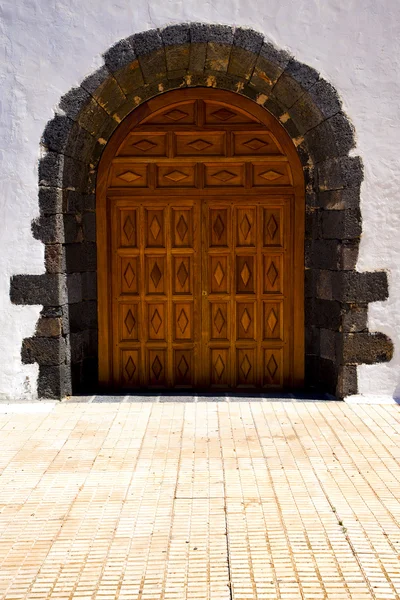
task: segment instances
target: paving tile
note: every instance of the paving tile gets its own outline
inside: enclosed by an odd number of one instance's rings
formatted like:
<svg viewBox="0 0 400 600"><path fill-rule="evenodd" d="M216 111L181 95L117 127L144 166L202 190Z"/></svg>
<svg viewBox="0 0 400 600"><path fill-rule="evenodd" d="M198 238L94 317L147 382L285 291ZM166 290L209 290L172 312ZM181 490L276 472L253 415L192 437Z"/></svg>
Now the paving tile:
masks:
<svg viewBox="0 0 400 600"><path fill-rule="evenodd" d="M55 404L43 412L21 405L17 411L0 413L0 597L6 599L104 599L225 600L274 599L391 600L400 598L400 414L397 405L351 404L307 398L245 398L179 394L166 397L150 395L98 396Z"/></svg>

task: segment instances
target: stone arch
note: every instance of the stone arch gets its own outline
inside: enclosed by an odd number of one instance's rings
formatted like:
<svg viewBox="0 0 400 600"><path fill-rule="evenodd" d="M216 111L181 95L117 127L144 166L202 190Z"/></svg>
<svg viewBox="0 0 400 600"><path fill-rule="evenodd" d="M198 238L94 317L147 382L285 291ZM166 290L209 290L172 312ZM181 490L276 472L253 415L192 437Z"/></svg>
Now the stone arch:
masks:
<svg viewBox="0 0 400 600"><path fill-rule="evenodd" d="M385 300L389 292L386 272L359 273L355 270L361 232L360 193L363 171L361 158L348 155L356 143L353 127L344 113L337 91L313 69L266 41L260 33L249 29L199 23L189 23L139 33L118 42L104 54L104 65L61 98L56 116L46 125L41 142L45 152L39 163L39 217L32 224L33 235L45 244L45 273L41 275L15 275L11 281L11 300L17 304L39 304L43 306L34 337L24 339L22 349L22 362L39 364L38 395L43 398L56 398L86 390L95 391L97 384L97 322L95 189L97 166L106 143L118 125L133 109L157 94L184 87L216 87L245 95L272 113L291 136L302 162L306 185L306 255L305 270L306 383L341 397L357 392L357 364L390 361L393 350L391 341L384 334L367 332L367 310L369 302Z"/></svg>

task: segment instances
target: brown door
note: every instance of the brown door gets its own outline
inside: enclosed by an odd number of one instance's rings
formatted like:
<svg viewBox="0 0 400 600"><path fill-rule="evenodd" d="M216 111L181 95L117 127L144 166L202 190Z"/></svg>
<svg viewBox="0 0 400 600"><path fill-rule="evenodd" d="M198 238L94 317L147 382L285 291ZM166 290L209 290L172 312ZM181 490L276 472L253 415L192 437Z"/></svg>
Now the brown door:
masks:
<svg viewBox="0 0 400 600"><path fill-rule="evenodd" d="M99 352L100 377L103 383L126 389L149 388L273 389L301 385L303 374L303 280L304 193L301 168L294 147L284 131L271 115L250 101L228 92L200 89L173 92L154 99L132 113L119 128L106 149L99 168L98 201Z"/></svg>

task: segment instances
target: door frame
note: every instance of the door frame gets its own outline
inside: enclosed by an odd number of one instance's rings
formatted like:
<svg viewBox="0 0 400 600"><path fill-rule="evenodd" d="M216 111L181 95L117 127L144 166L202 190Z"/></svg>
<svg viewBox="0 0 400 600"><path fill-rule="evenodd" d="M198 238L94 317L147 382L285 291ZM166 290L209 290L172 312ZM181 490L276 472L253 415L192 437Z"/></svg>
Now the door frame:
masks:
<svg viewBox="0 0 400 600"><path fill-rule="evenodd" d="M120 124L105 147L98 168L96 188L96 214L98 311L98 329L99 383L103 388L111 387L112 359L111 298L112 288L110 279L111 259L109 250L111 241L110 228L111 215L107 201L107 185L111 160L131 129L140 123L147 116L173 103L194 99L212 99L213 88L198 88L173 90L155 97L134 109ZM295 198L293 210L294 229L293 234L293 289L301 302L294 301L292 305L293 340L292 359L292 380L294 389L302 387L304 382L304 272L305 185L302 166L295 145L279 121L263 107L251 100L233 92L217 89L215 93L215 100L246 111L254 116L267 126L279 142L290 163L293 179L292 192Z"/></svg>

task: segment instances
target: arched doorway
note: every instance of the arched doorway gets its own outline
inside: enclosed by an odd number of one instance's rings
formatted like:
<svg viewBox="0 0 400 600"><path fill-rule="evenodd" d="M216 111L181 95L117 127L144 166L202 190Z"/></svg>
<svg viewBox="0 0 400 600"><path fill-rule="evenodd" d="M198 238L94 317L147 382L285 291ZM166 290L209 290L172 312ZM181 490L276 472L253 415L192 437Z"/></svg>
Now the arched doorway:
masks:
<svg viewBox="0 0 400 600"><path fill-rule="evenodd" d="M118 388L146 388L277 389L299 387L304 377L304 185L302 167L291 139L276 119L263 108L250 100L227 91L200 88L174 91L152 99L131 113L119 127L107 145L99 167L97 184L99 349L99 378L102 383Z"/></svg>

